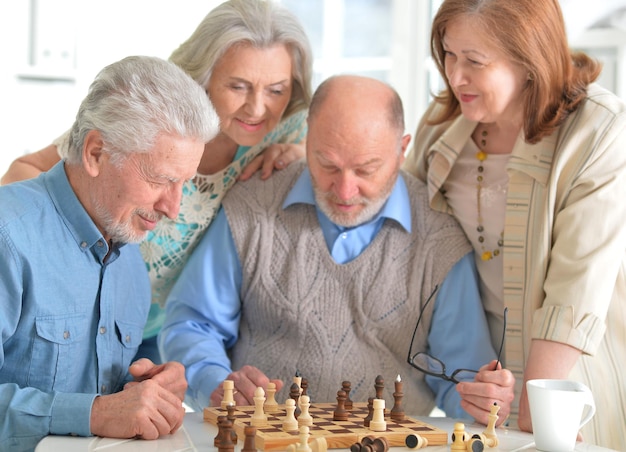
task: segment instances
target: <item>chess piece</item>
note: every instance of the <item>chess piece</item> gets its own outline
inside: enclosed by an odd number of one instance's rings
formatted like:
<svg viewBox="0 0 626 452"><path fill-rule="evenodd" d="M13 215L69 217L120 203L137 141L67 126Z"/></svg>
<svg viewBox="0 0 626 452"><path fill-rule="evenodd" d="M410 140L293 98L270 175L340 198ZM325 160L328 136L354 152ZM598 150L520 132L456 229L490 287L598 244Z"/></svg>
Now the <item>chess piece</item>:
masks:
<svg viewBox="0 0 626 452"><path fill-rule="evenodd" d="M386 437L375 437L371 435L367 435L361 439L360 443L355 443L352 445L350 447L351 452L388 452L389 448L389 443Z"/></svg>
<svg viewBox="0 0 626 452"><path fill-rule="evenodd" d="M313 419L309 412L310 403L310 399L307 395L303 395L300 397L301 413L297 419L299 427L305 425L309 427L313 426Z"/></svg>
<svg viewBox="0 0 626 452"><path fill-rule="evenodd" d="M227 418L227 416L223 415L219 415L217 418L217 426L218 430L217 434L214 438L214 447L219 447L220 442L221 438L224 434L223 423Z"/></svg>
<svg viewBox="0 0 626 452"><path fill-rule="evenodd" d="M230 380L224 380L222 384L224 393L223 398L221 402L221 408L225 410L227 406L231 404L235 404L234 397L234 381Z"/></svg>
<svg viewBox="0 0 626 452"><path fill-rule="evenodd" d="M402 390L402 382L399 374L395 381L395 391L393 394L394 400L394 404L390 412L390 417L395 421L401 421L405 419L405 413L402 404L403 393Z"/></svg>
<svg viewBox="0 0 626 452"><path fill-rule="evenodd" d="M274 413L278 411L278 404L275 398L276 390L276 384L273 382L269 382L267 386L266 397L267 395L264 407L265 413Z"/></svg>
<svg viewBox="0 0 626 452"><path fill-rule="evenodd" d="M300 373L296 369L296 372L293 378L292 382L297 384L300 389L301 387L302 377Z"/></svg>
<svg viewBox="0 0 626 452"><path fill-rule="evenodd" d="M389 443L386 437L376 437L371 443L369 446L373 452L388 452L389 448Z"/></svg>
<svg viewBox="0 0 626 452"><path fill-rule="evenodd" d="M296 412L296 417L298 416L301 409L300 404L300 400L299 398L302 394L303 390L301 385L302 381L302 379L301 375L298 370L296 373L294 377L293 378L293 383L298 385L298 398L294 399L296 402L297 409Z"/></svg>
<svg viewBox="0 0 626 452"><path fill-rule="evenodd" d="M353 402L350 398L351 386L351 382L349 381L343 381L342 384L342 389L346 394L345 409L349 411L351 411L353 407Z"/></svg>
<svg viewBox="0 0 626 452"><path fill-rule="evenodd" d="M370 422L369 428L374 431L381 432L386 431L386 422L384 418L385 400L383 399L373 399L373 414L372 418Z"/></svg>
<svg viewBox="0 0 626 452"><path fill-rule="evenodd" d="M264 412L265 393L262 387L256 387L253 398L255 410L251 417L250 421L250 425L257 427L263 426L267 425L267 416Z"/></svg>
<svg viewBox="0 0 626 452"><path fill-rule="evenodd" d="M369 428L370 424L373 414L373 402L374 398L370 397L369 399L368 397L368 406L367 404L368 409L368 413L364 419L364 427Z"/></svg>
<svg viewBox="0 0 626 452"><path fill-rule="evenodd" d="M257 452L255 443L256 431L256 427L248 425L244 427L244 432L245 438L243 447L241 452Z"/></svg>
<svg viewBox="0 0 626 452"><path fill-rule="evenodd" d="M223 434L221 435L218 447L218 452L234 452L234 445L231 439L232 435L233 425L231 420L225 419L223 422Z"/></svg>
<svg viewBox="0 0 626 452"><path fill-rule="evenodd" d="M236 419L235 414L236 406L233 404L227 406L227 414L226 418L232 422L232 423L234 427L235 419ZM231 439L232 441L236 446L237 442L237 434L233 427L233 430L231 430Z"/></svg>
<svg viewBox="0 0 626 452"><path fill-rule="evenodd" d="M310 441L309 440L309 445L311 448L312 452L327 452L328 448L328 445L325 437L317 437Z"/></svg>
<svg viewBox="0 0 626 452"><path fill-rule="evenodd" d="M286 415L284 419L283 418L283 423L282 427L284 431L289 432L298 431L298 422L294 415L295 408L295 400L290 398L285 401L285 405Z"/></svg>
<svg viewBox="0 0 626 452"><path fill-rule="evenodd" d="M480 434L473 434L470 439L466 441L466 450L469 452L483 452L485 448L485 444Z"/></svg>
<svg viewBox="0 0 626 452"><path fill-rule="evenodd" d="M495 428L496 423L499 417L498 414L500 407L495 402L490 411L488 424L483 432L484 440L485 444L489 447L498 447L499 442Z"/></svg>
<svg viewBox="0 0 626 452"><path fill-rule="evenodd" d="M356 442L351 445L349 449L350 449L350 452L361 452L362 445L361 444L361 443Z"/></svg>
<svg viewBox="0 0 626 452"><path fill-rule="evenodd" d="M380 399L384 399L383 391L384 389L384 380L382 376L378 375L375 380L375 391L376 397L374 398Z"/></svg>
<svg viewBox="0 0 626 452"><path fill-rule="evenodd" d="M348 412L345 408L346 393L342 390L337 391L337 404L336 408L333 413L333 421L348 421Z"/></svg>
<svg viewBox="0 0 626 452"><path fill-rule="evenodd" d="M296 448L296 452L312 452L312 450L308 443L310 435L309 428L308 426L301 426L299 430L300 434L299 436L299 440L298 444Z"/></svg>
<svg viewBox="0 0 626 452"><path fill-rule="evenodd" d="M408 448L413 449L415 448L420 449L425 447L428 446L428 439L417 434L409 434L405 439L405 444Z"/></svg>
<svg viewBox="0 0 626 452"><path fill-rule="evenodd" d="M295 408L294 415L296 419L297 419L301 412L300 405L299 406L300 391L301 389L297 382L293 382L290 388L289 397L295 401Z"/></svg>
<svg viewBox="0 0 626 452"><path fill-rule="evenodd" d="M301 381L300 386L302 390L301 392L301 396L304 395L308 395L308 381L307 379L303 377Z"/></svg>
<svg viewBox="0 0 626 452"><path fill-rule="evenodd" d="M469 440L469 436L465 429L465 425L462 423L455 423L451 439L452 439L452 443L450 447L450 451L466 451L466 441Z"/></svg>

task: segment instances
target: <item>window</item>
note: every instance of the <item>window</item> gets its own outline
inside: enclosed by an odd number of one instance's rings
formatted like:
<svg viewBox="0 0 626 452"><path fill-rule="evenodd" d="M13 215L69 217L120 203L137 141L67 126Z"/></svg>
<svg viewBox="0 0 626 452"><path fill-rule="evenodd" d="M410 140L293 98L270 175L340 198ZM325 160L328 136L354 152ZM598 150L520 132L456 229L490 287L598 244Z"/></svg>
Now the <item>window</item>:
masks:
<svg viewBox="0 0 626 452"><path fill-rule="evenodd" d="M373 77L391 84L400 94L404 102L407 130L412 133L419 117L426 107L430 97L430 81L433 69L429 63L428 50L429 25L432 17L431 2L410 0L321 0L315 1L279 0L300 19L310 39L314 56L314 87L332 74L349 73Z"/></svg>

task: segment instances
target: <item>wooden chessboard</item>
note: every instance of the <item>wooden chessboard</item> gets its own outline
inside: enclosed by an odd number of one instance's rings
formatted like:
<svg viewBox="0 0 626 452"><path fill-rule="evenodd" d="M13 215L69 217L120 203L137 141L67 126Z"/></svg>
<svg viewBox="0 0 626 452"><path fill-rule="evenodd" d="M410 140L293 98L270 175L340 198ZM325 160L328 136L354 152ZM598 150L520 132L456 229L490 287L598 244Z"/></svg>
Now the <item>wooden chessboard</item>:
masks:
<svg viewBox="0 0 626 452"><path fill-rule="evenodd" d="M367 403L355 403L347 421L333 421L333 413L337 404L329 403L312 403L308 411L313 418L314 427L310 427L311 440L317 437L325 437L328 449L348 448L366 436L386 437L389 442L390 446L404 446L407 435L412 434L417 434L428 439L428 445L447 445L448 436L446 431L407 416L404 421L394 421L386 416L387 428L386 432L375 432L363 426L363 420L368 414ZM284 450L288 445L299 441L299 432L286 432L282 430L283 419L286 413L284 405L279 405L276 412L268 415L268 427L257 427L255 443L257 449L264 450ZM239 440L243 442L244 438L244 427L249 424L251 416L254 412L254 406L238 406L235 412L234 428ZM204 408L204 420L217 426L217 416L226 415L227 411L217 407Z"/></svg>

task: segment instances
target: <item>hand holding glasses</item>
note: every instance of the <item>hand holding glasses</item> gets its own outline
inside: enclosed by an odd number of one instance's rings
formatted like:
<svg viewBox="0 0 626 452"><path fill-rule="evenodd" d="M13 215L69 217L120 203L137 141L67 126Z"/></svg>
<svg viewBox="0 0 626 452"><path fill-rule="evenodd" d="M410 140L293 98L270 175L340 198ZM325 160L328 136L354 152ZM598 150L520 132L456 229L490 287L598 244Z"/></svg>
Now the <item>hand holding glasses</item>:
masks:
<svg viewBox="0 0 626 452"><path fill-rule="evenodd" d="M414 354L412 349L414 340L423 314L425 309L434 296L437 291L438 287L437 285L422 307L411 341L407 361L414 368L426 374L446 380L457 384L461 381L466 380L473 380L478 371L469 369L457 369L448 376L445 365L441 360L432 356L425 352L418 352ZM495 370L497 370L503 348L504 341L505 337L508 307L504 308L504 325L502 337L497 359Z"/></svg>

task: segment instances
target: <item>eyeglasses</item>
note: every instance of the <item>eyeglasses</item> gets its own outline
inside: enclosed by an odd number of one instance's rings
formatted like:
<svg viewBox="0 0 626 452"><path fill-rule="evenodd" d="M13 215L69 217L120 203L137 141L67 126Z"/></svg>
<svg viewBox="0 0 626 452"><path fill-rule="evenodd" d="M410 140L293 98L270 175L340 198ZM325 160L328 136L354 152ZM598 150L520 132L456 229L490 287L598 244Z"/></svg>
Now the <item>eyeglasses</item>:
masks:
<svg viewBox="0 0 626 452"><path fill-rule="evenodd" d="M445 364L440 360L432 356L425 352L420 352L413 354L412 348L418 328L424 312L427 306L433 298L438 289L437 285L422 307L410 344L407 360L408 364L425 374L440 378L452 382L456 384L464 380L472 380L479 371L468 369L457 369L449 375L446 372ZM501 355L503 348L505 336L507 319L508 307L504 308L504 325L501 342L497 357L496 370L500 361Z"/></svg>

